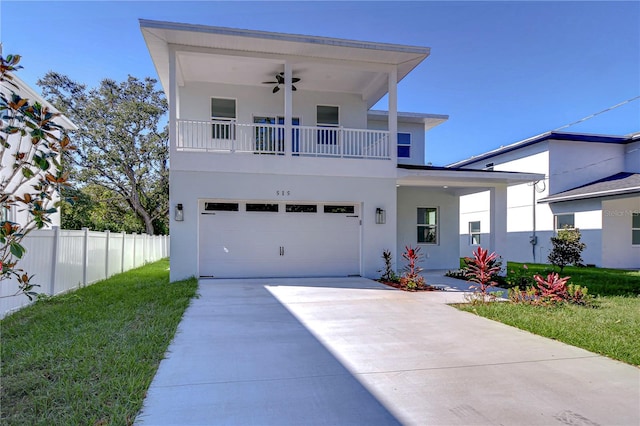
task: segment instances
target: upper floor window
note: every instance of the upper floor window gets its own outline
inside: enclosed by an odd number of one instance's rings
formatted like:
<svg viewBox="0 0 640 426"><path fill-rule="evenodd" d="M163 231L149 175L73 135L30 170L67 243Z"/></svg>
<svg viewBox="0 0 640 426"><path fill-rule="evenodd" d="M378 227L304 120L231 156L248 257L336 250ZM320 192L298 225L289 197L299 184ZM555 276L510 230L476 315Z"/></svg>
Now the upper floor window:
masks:
<svg viewBox="0 0 640 426"><path fill-rule="evenodd" d="M554 216L555 224L555 230L570 229L575 228L575 218L573 213L569 214L559 214Z"/></svg>
<svg viewBox="0 0 640 426"><path fill-rule="evenodd" d="M233 139L233 131L234 129L232 123L236 118L236 99L218 98L211 98L212 137L215 139Z"/></svg>
<svg viewBox="0 0 640 426"><path fill-rule="evenodd" d="M317 131L318 141L319 144L328 144L333 145L337 144L338 136L337 129L339 126L339 106L333 106L317 105L317 113L316 122L318 127L327 127L327 129L320 129Z"/></svg>
<svg viewBox="0 0 640 426"><path fill-rule="evenodd" d="M480 245L481 243L480 221L471 221L473 222L469 222L469 227L470 245Z"/></svg>
<svg viewBox="0 0 640 426"><path fill-rule="evenodd" d="M397 133L397 158L411 158L411 133Z"/></svg>
<svg viewBox="0 0 640 426"><path fill-rule="evenodd" d="M419 207L417 210L417 242L420 244L437 244L438 238L438 208L428 208Z"/></svg>
<svg viewBox="0 0 640 426"><path fill-rule="evenodd" d="M633 212L632 215L632 244L635 245L640 245L640 212Z"/></svg>

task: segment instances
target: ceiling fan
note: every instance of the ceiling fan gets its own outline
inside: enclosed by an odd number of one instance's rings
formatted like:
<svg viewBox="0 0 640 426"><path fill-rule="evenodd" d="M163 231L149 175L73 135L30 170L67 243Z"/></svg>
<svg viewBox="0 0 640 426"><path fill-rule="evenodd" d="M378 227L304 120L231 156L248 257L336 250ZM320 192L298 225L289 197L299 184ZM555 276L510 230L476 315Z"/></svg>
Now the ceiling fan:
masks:
<svg viewBox="0 0 640 426"><path fill-rule="evenodd" d="M275 75L275 77L276 81L265 81L261 83L266 84L276 84L272 91L273 93L277 93L280 89L280 85L284 84L285 80L284 77L284 72L281 72ZM292 83L296 83L300 81L302 79L295 77L292 78ZM298 89L296 87L292 85L292 90L295 91Z"/></svg>

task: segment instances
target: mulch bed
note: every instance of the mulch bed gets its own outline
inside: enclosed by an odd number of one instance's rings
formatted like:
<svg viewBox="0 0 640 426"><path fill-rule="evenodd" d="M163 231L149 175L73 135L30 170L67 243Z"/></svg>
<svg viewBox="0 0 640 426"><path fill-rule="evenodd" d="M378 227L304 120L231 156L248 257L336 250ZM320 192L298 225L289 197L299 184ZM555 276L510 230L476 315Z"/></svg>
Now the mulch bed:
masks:
<svg viewBox="0 0 640 426"><path fill-rule="evenodd" d="M439 287L432 286L427 284L425 286L414 289L408 289L402 286L400 283L380 280L377 281L388 286L405 291L411 292L424 291L444 291L444 289Z"/></svg>

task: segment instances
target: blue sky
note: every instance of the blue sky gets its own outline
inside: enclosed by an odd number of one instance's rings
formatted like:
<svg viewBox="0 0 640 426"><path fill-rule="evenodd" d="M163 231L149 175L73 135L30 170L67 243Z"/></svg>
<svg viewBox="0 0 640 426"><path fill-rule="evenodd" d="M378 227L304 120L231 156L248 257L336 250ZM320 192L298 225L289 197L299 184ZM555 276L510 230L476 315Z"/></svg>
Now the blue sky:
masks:
<svg viewBox="0 0 640 426"><path fill-rule="evenodd" d="M310 2L118 1L0 1L0 35L4 55L15 53L23 56L20 77L35 88L35 82L50 69L94 87L105 77L122 80L129 74L139 77L157 76L139 29L139 18L415 45L431 47L431 56L400 83L398 104L401 111L449 114L450 120L427 133L427 160L435 165L443 165L565 125L624 101L640 95L640 2L511 1L491 2ZM640 99L565 130L580 132L611 134L626 134L640 130ZM379 108L384 109L387 102L383 100Z"/></svg>

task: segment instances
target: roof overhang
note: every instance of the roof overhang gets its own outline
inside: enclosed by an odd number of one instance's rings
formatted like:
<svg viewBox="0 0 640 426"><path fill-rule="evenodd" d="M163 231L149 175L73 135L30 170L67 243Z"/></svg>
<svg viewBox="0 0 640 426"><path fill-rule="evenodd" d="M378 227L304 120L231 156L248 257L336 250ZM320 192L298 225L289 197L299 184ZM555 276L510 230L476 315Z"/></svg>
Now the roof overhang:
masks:
<svg viewBox="0 0 640 426"><path fill-rule="evenodd" d="M539 200L538 203L551 203L567 201L571 201L587 199L640 194L640 173L627 173L623 172L579 187L548 196Z"/></svg>
<svg viewBox="0 0 640 426"><path fill-rule="evenodd" d="M424 130L427 131L434 127L443 123L448 120L449 116L448 115L405 112L397 112L398 122L422 124L424 126ZM368 120L375 120L388 121L388 111L378 110L368 110Z"/></svg>
<svg viewBox="0 0 640 426"><path fill-rule="evenodd" d="M140 19L140 27L162 85L168 93L170 48L175 50L177 61L177 79L179 84L190 81L217 82L227 84L251 85L263 87L262 82L274 78L275 74L282 72L284 62L292 63L293 75L301 79L297 90L331 91L360 94L370 108L388 92L388 73L395 68L399 82L431 53L428 47L369 42L321 37L157 21Z"/></svg>
<svg viewBox="0 0 640 426"><path fill-rule="evenodd" d="M522 148L538 143L551 140L565 141L601 143L623 144L631 142L633 138L632 136L619 136L560 132L551 131L505 146L499 148L476 156L450 164L446 167L457 168L462 167Z"/></svg>
<svg viewBox="0 0 640 426"><path fill-rule="evenodd" d="M544 180L544 174L477 170L463 169L450 169L441 167L398 165L397 174L397 185L401 186L428 187L442 188L461 195L480 191L495 187L510 186Z"/></svg>

